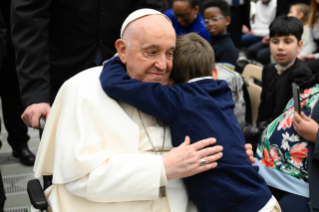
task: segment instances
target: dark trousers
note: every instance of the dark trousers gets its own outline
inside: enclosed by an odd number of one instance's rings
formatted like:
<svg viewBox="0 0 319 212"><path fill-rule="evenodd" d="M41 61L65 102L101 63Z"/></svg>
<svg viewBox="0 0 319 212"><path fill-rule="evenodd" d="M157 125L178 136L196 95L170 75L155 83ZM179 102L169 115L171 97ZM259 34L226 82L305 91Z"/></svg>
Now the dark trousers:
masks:
<svg viewBox="0 0 319 212"><path fill-rule="evenodd" d="M270 63L270 50L269 45L265 44L260 41L260 42L254 44L247 49L247 55L248 59L251 59L259 62L265 65Z"/></svg>
<svg viewBox="0 0 319 212"><path fill-rule="evenodd" d="M241 43L242 29L243 24L244 26L244 21L243 17L245 16L245 9L244 11L245 6L243 5L239 5L241 6L235 7L231 6L231 22L227 29L230 34L230 36L233 41L236 48L241 48Z"/></svg>
<svg viewBox="0 0 319 212"><path fill-rule="evenodd" d="M24 147L27 147L27 143L29 139L29 137L27 133L28 129L26 125L22 122L21 116L24 110L21 100L17 75L15 67L14 53L9 51L8 50L8 54L4 56L1 68L0 69L0 93L2 104L3 117L4 123L8 133L8 142L13 149Z"/></svg>
<svg viewBox="0 0 319 212"><path fill-rule="evenodd" d="M310 212L310 210L308 206L309 198L289 193L269 186L270 189L273 195L277 200L281 208L282 212ZM313 212L319 212L319 210L314 209Z"/></svg>

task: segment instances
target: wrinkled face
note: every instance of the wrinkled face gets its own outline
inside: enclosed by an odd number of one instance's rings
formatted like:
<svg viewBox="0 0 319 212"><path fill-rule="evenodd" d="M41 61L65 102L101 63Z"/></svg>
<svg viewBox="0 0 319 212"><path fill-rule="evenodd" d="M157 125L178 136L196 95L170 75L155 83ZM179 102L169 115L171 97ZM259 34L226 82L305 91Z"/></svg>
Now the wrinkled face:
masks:
<svg viewBox="0 0 319 212"><path fill-rule="evenodd" d="M181 26L185 28L189 27L194 21L197 15L198 11L198 7L197 5L194 9L189 2L179 1L175 1L173 4L173 10L176 18Z"/></svg>
<svg viewBox="0 0 319 212"><path fill-rule="evenodd" d="M170 74L172 67L173 53L175 48L176 36L175 32L170 22L164 17L156 15L152 15L140 19L136 21L137 26L133 33L131 33L131 38L129 42L125 41L125 49L123 50L123 54L118 50L120 58L126 66L128 75L132 78L140 80L142 82L157 82L164 85L168 84Z"/></svg>
<svg viewBox="0 0 319 212"><path fill-rule="evenodd" d="M281 66L285 66L292 62L296 59L297 55L300 51L303 44L301 40L298 42L296 37L292 35L288 35L290 36L276 36L271 38L270 41L270 49L271 53L274 58Z"/></svg>
<svg viewBox="0 0 319 212"><path fill-rule="evenodd" d="M227 27L230 23L230 17L226 17L222 18L220 17L224 16L221 11L220 8L216 7L209 7L205 9L204 14L204 19L208 21L209 22L204 21L206 22L206 27L207 29L213 37L214 36L219 35L226 34L227 30Z"/></svg>

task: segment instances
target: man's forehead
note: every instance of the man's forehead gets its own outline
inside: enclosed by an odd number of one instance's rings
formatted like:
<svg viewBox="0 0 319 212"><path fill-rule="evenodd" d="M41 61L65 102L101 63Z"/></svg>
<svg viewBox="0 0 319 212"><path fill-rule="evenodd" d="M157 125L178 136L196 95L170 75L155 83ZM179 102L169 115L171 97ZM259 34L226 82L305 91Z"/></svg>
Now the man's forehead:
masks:
<svg viewBox="0 0 319 212"><path fill-rule="evenodd" d="M166 16L158 11L151 9L139 9L141 10L137 10L130 14L125 20L121 28L121 38L122 38L124 33L126 29L131 23L148 16L157 15L165 17L167 21L169 21L171 24L171 20Z"/></svg>

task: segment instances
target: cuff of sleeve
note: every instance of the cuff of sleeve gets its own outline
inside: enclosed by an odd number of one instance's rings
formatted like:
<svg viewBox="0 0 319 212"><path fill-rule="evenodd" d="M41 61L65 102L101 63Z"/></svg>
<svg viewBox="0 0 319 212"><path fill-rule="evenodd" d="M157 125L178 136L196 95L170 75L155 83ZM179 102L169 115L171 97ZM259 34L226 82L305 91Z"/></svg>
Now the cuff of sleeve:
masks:
<svg viewBox="0 0 319 212"><path fill-rule="evenodd" d="M168 184L167 177L166 178L166 173L164 165L163 160L161 160L161 171L160 182L160 186L164 186Z"/></svg>
<svg viewBox="0 0 319 212"><path fill-rule="evenodd" d="M314 54L314 58L317 59L319 59L319 53L315 53L317 54Z"/></svg>

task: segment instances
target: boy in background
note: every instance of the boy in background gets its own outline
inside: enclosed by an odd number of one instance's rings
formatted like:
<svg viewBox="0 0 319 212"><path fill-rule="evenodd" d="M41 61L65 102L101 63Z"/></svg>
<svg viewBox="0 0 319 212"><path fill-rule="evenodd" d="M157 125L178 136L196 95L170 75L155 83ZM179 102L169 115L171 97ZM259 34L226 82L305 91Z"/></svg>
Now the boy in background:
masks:
<svg viewBox="0 0 319 212"><path fill-rule="evenodd" d="M204 20L206 24L207 29L211 35L210 43L214 50L215 54L215 62L228 63L235 65L238 58L238 51L228 33L227 32L227 26L231 23L230 12L230 8L228 4L225 0L209 0L204 3Z"/></svg>
<svg viewBox="0 0 319 212"><path fill-rule="evenodd" d="M250 164L244 148L245 140L242 131L233 112L234 105L231 91L227 83L222 80L217 80L218 72L214 60L214 52L209 43L194 32L177 38L176 48L174 55L172 78L177 84L169 86L158 83L142 83L135 79L131 79L126 73L125 65L118 56L105 63L100 79L103 89L110 97L124 102L168 123L171 129L173 145L178 147L187 135L194 141L203 138L214 136L220 145L224 146L223 156L216 168L188 178L184 178L185 183L189 196L197 206L200 212L223 211L236 212L240 211L253 212L260 211L267 212L280 210L276 200L270 192L264 180L258 173L258 168ZM210 162L210 158L202 158L201 163L205 164Z"/></svg>
<svg viewBox="0 0 319 212"><path fill-rule="evenodd" d="M294 17L281 16L275 19L271 24L269 28L270 30L270 50L273 57L277 63L275 64L270 64L265 66L262 73L262 87L261 100L258 112L257 125L261 125L261 122L265 123L269 123L272 121L282 113L286 105L292 96L292 89L291 85L294 81L300 88L301 92L308 87L308 83L312 77L312 73L305 63L297 58L297 56L303 45L301 38L303 31L303 26L300 20Z"/></svg>

